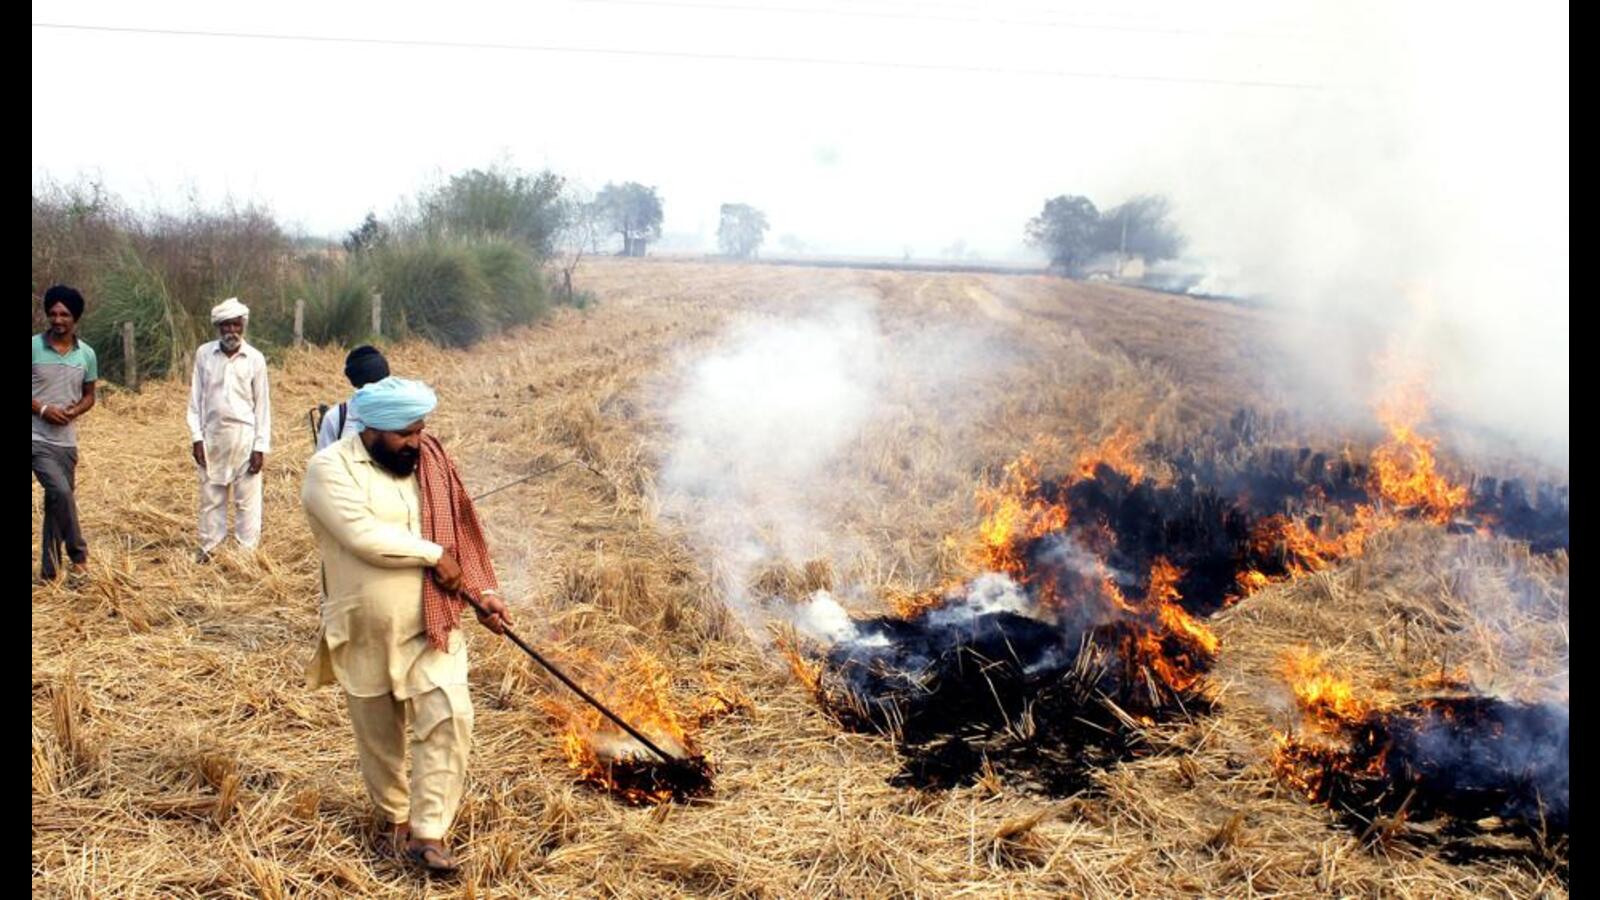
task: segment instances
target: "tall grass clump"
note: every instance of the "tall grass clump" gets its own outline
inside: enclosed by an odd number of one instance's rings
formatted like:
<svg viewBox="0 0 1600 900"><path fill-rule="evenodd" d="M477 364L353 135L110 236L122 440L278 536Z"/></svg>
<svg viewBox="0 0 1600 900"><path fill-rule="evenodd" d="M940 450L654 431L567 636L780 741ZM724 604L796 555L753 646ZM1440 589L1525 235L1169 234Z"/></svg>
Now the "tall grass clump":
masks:
<svg viewBox="0 0 1600 900"><path fill-rule="evenodd" d="M258 341L270 332L286 336L292 329L292 300L287 300L295 273L293 245L267 209L252 205L237 207L230 202L216 210L201 209L197 204L179 212L159 212L139 222L128 238L148 265L160 272L171 295L209 329L209 309L229 296L235 296L251 308L250 327Z"/></svg>
<svg viewBox="0 0 1600 900"><path fill-rule="evenodd" d="M95 350L105 377L126 382L128 366L123 352L122 323L133 322L140 377L159 377L175 370L184 353L206 339L206 331L173 295L163 274L131 247L124 247L89 288L92 305L80 324L80 334Z"/></svg>
<svg viewBox="0 0 1600 900"><path fill-rule="evenodd" d="M304 337L307 342L320 345L329 344L352 346L368 338L371 331L370 307L371 291L360 266L351 262L326 267L299 280L295 293L306 301L304 324Z"/></svg>
<svg viewBox="0 0 1600 900"><path fill-rule="evenodd" d="M371 256L374 283L383 295L384 333L411 333L443 346L464 347L483 339L495 325L492 289L480 270L476 256L465 243L445 239L419 238L387 245Z"/></svg>
<svg viewBox="0 0 1600 900"><path fill-rule="evenodd" d="M32 195L31 268L34 308L31 320L35 331L42 329L45 321L39 303L48 287L61 282L86 291L107 267L115 262L130 221L130 216L118 199L96 182L85 180L74 183L61 183L47 178L34 186Z"/></svg>
<svg viewBox="0 0 1600 900"><path fill-rule="evenodd" d="M473 242L471 246L479 270L490 290L492 311L497 325L505 327L527 324L547 313L548 300L542 275L536 262L526 248L504 238L488 237Z"/></svg>

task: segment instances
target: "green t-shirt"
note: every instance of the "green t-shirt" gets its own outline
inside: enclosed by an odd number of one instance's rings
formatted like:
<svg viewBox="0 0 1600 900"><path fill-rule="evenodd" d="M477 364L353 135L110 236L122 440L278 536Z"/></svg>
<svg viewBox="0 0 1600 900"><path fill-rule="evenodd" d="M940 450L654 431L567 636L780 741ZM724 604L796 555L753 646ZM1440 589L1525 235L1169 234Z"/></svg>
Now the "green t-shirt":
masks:
<svg viewBox="0 0 1600 900"><path fill-rule="evenodd" d="M52 406L65 408L82 400L84 384L98 380L97 357L88 343L75 338L75 345L65 354L58 353L47 341L43 333L32 337L32 398ZM32 418L32 440L62 446L73 447L77 445L75 423L59 426L53 425L35 414Z"/></svg>

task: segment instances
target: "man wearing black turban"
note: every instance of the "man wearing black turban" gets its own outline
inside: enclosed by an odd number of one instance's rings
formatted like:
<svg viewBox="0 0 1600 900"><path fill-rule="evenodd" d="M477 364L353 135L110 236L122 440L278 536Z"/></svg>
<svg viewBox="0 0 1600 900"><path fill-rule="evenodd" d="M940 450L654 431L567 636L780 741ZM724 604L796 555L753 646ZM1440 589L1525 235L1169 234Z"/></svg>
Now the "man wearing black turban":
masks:
<svg viewBox="0 0 1600 900"><path fill-rule="evenodd" d="M365 385L379 381L390 375L390 369L386 359L378 349L369 345L364 345L351 351L346 358L345 373L352 386L358 390ZM318 431L316 447L319 451L342 438L360 432L363 423L354 415L348 402L341 402L336 410L331 410L324 416Z"/></svg>
<svg viewBox="0 0 1600 900"><path fill-rule="evenodd" d="M77 337L78 322L84 312L85 300L77 290L64 285L50 286L43 298L43 308L49 324L48 330L32 337L32 470L44 491L40 580L51 581L59 574L63 545L70 562L69 581L80 583L86 577L88 548L80 527L75 496L75 470L78 459L75 420L94 406L98 368L95 350Z"/></svg>

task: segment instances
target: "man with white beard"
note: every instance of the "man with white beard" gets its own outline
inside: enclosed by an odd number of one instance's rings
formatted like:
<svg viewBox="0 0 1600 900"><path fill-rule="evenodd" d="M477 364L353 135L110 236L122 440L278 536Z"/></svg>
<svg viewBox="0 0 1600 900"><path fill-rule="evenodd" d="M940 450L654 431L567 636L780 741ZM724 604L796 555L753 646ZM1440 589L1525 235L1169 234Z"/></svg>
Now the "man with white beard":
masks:
<svg viewBox="0 0 1600 900"><path fill-rule="evenodd" d="M211 309L211 319L220 339L202 345L196 352L187 417L200 483L198 559L204 563L227 536L227 508L230 491L233 499L235 538L245 548L254 548L259 541L261 518L261 473L270 444L270 404L266 359L243 339L250 310L236 298L229 298Z"/></svg>

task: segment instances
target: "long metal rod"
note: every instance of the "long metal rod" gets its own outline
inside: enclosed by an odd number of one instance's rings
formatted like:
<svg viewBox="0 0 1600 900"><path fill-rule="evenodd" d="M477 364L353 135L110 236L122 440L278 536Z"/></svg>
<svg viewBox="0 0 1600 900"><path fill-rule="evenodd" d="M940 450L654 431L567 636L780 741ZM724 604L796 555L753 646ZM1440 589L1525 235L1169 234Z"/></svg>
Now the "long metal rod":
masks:
<svg viewBox="0 0 1600 900"><path fill-rule="evenodd" d="M668 753L608 708L525 642L508 627L504 627L502 633L543 667L578 695L669 765L681 764L682 760ZM489 612L479 600L462 590L460 594L481 615L488 616Z"/></svg>
<svg viewBox="0 0 1600 900"><path fill-rule="evenodd" d="M537 477L555 471L578 461L574 459L570 459L561 463L518 478L510 482L501 485L477 496L471 498L474 503L482 500L494 494Z"/></svg>
<svg viewBox="0 0 1600 900"><path fill-rule="evenodd" d="M531 473L494 488L484 493L470 498L475 503L506 489L523 483L532 479L555 471L569 465L580 464L602 478L606 477L588 463L576 458L573 458L552 466Z"/></svg>

